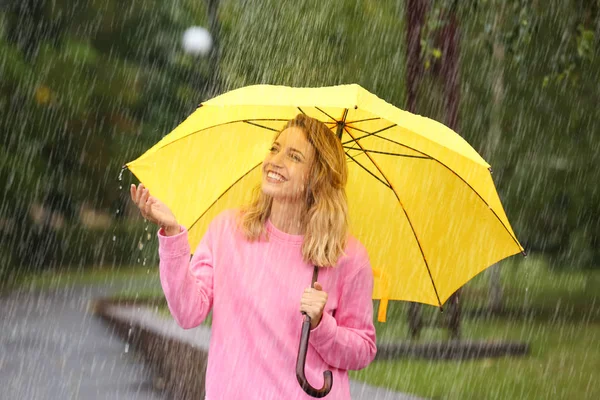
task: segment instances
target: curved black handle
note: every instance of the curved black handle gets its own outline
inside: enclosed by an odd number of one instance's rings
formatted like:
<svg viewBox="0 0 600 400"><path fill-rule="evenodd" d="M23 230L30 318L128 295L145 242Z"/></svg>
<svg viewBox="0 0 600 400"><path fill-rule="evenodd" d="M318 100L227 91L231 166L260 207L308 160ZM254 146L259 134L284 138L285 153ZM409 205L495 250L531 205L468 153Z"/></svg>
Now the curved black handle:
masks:
<svg viewBox="0 0 600 400"><path fill-rule="evenodd" d="M304 370L310 333L310 326L311 318L304 312L301 313L305 316L304 317L296 367L296 375L299 383L303 390L309 395L316 398L321 398L327 395L331 390L333 382L332 372L328 370L323 372L324 380L323 388L317 389L311 386L306 379ZM314 283L317 281L318 273L318 267L314 266L312 282L311 287L314 287Z"/></svg>
<svg viewBox="0 0 600 400"><path fill-rule="evenodd" d="M310 324L311 318L307 314L303 312L304 320L302 327L302 334L299 349L296 367L296 375L299 383L303 390L309 395L316 398L321 398L327 395L331 390L333 381L332 372L328 370L323 372L324 380L323 388L317 389L311 386L306 379L304 369L306 359L309 336L310 336Z"/></svg>

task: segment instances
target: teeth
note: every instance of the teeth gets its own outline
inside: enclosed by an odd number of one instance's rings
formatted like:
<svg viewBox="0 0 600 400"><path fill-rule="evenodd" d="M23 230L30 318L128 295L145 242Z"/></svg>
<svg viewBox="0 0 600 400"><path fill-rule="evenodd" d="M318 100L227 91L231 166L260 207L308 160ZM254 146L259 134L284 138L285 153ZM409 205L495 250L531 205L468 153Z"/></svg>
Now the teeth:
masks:
<svg viewBox="0 0 600 400"><path fill-rule="evenodd" d="M269 171L267 175L270 178L275 179L282 182L286 180L281 175L271 171Z"/></svg>

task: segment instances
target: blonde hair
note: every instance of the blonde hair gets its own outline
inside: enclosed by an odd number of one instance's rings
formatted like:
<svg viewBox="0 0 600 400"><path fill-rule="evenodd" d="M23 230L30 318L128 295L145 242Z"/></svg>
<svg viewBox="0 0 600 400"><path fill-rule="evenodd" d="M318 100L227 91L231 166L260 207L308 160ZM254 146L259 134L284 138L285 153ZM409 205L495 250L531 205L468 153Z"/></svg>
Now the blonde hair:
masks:
<svg viewBox="0 0 600 400"><path fill-rule="evenodd" d="M318 266L335 266L338 260L344 253L348 237L348 208L345 190L348 174L344 151L341 142L327 126L318 120L299 113L295 118L289 121L281 131L276 134L275 141L281 132L291 127L300 127L315 150L315 155L306 190L305 204L307 211L302 221L304 229L304 238L302 246L302 253L304 260ZM259 240L265 233L265 226L271 211L273 198L264 194L259 186L255 189L253 201L241 210L240 226L246 238L251 241Z"/></svg>

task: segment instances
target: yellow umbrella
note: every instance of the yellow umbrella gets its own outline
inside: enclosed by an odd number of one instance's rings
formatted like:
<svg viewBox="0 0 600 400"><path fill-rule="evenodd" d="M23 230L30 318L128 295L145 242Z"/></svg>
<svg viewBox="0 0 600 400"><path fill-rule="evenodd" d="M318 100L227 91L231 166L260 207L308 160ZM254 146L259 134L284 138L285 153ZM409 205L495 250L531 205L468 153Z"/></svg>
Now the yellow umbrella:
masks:
<svg viewBox="0 0 600 400"><path fill-rule="evenodd" d="M247 202L252 191L260 182L262 161L276 131L280 131L286 122L299 113L304 113L325 123L341 139L346 153L349 170L348 191L351 232L367 247L375 278L373 299L380 299L378 321L385 321L388 300L400 300L424 303L441 307L453 293L480 272L497 261L524 250L516 238L504 211L492 180L490 166L464 139L441 123L399 109L373 95L357 84L318 88L295 88L266 85L256 85L234 90L202 103L199 108L172 132L136 160L126 164L127 168L173 211L180 223L188 228L190 247L195 249L213 217L225 209L239 206ZM318 398L328 393L329 389L314 390L303 381L303 388ZM303 336L298 360L305 357L307 337ZM299 380L303 379L303 361L297 367Z"/></svg>
<svg viewBox="0 0 600 400"><path fill-rule="evenodd" d="M385 321L387 300L402 300L441 306L456 290L493 263L524 250L518 241L505 214L493 182L489 165L464 139L441 123L401 110L382 100L356 84L317 88L296 88L266 85L255 85L231 91L205 102L173 131L140 157L125 165L151 192L173 210L180 223L188 228L191 249L195 249L213 217L223 210L245 204L252 190L260 183L262 161L276 131L281 130L285 123L301 112L322 121L341 137L347 156L349 175L347 190L349 201L351 232L367 247L375 277L373 299L381 299L378 320Z"/></svg>

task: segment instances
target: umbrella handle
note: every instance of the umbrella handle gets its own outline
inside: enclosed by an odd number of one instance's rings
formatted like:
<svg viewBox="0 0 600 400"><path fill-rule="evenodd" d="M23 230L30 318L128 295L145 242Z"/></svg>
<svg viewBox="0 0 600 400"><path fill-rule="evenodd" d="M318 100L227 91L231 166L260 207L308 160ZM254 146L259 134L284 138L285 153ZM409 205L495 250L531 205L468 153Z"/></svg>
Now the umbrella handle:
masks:
<svg viewBox="0 0 600 400"><path fill-rule="evenodd" d="M310 334L310 327L311 317L304 312L302 312L304 319L302 327L302 333L299 348L296 369L296 375L299 383L303 390L309 395L316 398L321 398L327 395L331 391L333 380L331 371L327 370L323 372L324 382L323 388L319 389L312 387L305 377L305 371L304 373L309 338ZM314 283L316 282L318 273L318 267L315 265L313 276L312 287L314 287Z"/></svg>
<svg viewBox="0 0 600 400"><path fill-rule="evenodd" d="M308 382L305 376L304 370L306 359L309 336L310 336L310 324L311 318L307 314L303 312L304 318L302 329L302 334L299 349L296 367L296 375L299 383L303 390L309 395L316 398L321 398L327 395L331 390L333 378L332 377L332 372L328 370L323 372L324 382L323 388L319 389L314 388Z"/></svg>

